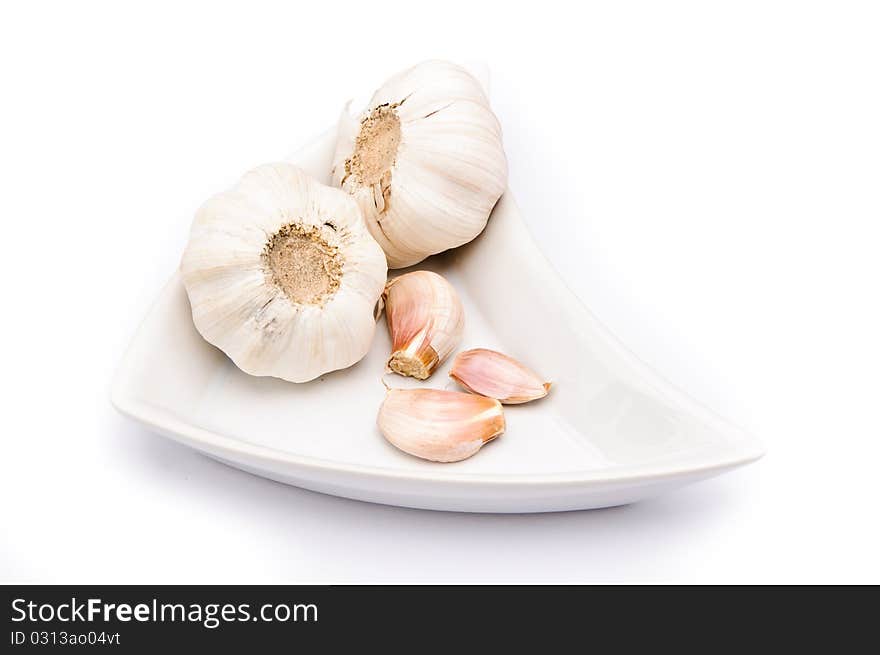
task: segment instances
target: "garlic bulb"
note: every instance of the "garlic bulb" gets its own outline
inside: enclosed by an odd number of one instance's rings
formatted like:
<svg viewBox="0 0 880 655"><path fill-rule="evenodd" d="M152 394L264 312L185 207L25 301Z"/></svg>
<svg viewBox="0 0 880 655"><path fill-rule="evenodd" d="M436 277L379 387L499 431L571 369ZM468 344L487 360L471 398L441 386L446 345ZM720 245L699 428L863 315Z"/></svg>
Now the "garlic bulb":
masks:
<svg viewBox="0 0 880 655"><path fill-rule="evenodd" d="M467 389L478 394L499 400L502 404L520 404L546 396L551 386L550 382L545 382L532 371L516 360L499 352L487 349L472 349L458 354L453 362L449 375Z"/></svg>
<svg viewBox="0 0 880 655"><path fill-rule="evenodd" d="M486 443L503 433L506 425L500 403L493 399L460 392L429 389L389 389L385 399L380 409L377 422L380 430L387 440L401 450L417 457L439 462L452 462L465 459L473 455Z"/></svg>
<svg viewBox="0 0 880 655"><path fill-rule="evenodd" d="M367 231L356 203L340 190L320 184L292 165L282 163L262 166L246 174L235 187L208 200L195 217L180 269L190 302L195 326L205 339L225 352L245 373L261 376L273 376L296 382L309 381L326 372L350 366L365 356L375 331L374 308L382 292L387 271L384 253Z"/></svg>
<svg viewBox="0 0 880 655"><path fill-rule="evenodd" d="M424 257L470 242L484 229L490 213L507 185L507 165L502 145L500 126L478 81L464 69L449 62L427 61L391 77L373 96L366 110L358 116L351 116L346 106L340 119L332 173L333 182L351 194L362 208L369 230L386 253L390 269L418 264Z"/></svg>
<svg viewBox="0 0 880 655"><path fill-rule="evenodd" d="M450 355L460 342L464 326L464 316L461 302L453 287L441 276L429 271L415 271L390 280L383 295L387 322L392 342L392 352L388 361L388 369L402 375L424 380Z"/></svg>

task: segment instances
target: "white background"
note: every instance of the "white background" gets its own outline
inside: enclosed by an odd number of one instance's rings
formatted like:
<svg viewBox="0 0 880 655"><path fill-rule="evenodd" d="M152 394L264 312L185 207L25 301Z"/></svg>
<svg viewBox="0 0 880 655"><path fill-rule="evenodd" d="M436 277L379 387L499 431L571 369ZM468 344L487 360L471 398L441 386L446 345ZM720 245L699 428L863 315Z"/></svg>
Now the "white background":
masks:
<svg viewBox="0 0 880 655"><path fill-rule="evenodd" d="M44 582L565 582L620 581L753 582L879 582L880 372L880 15L868 2L607 3L600 6L542 1L504 10L479 1L343 3L143 3L21 3L0 9L0 220L2 240L2 450L0 458L0 580ZM202 201L251 167L281 157L332 124L347 98L370 91L393 72L429 57L489 62L494 105L504 128L511 184L535 238L576 293L636 353L689 393L763 439L770 453L755 465L649 502L610 510L527 516L456 515L374 506L285 487L223 466L158 437L116 414L107 400L111 375L139 321L178 261L192 214Z"/></svg>

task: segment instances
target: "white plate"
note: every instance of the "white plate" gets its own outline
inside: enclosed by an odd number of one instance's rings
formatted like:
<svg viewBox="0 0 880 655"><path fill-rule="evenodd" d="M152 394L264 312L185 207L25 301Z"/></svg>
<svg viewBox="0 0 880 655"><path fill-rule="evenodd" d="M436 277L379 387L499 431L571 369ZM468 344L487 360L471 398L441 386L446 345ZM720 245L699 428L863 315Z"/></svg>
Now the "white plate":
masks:
<svg viewBox="0 0 880 655"><path fill-rule="evenodd" d="M301 385L243 374L219 351L204 341L193 327L188 300L176 274L166 286L130 345L113 384L112 401L119 411L172 438L232 466L272 479L317 491L366 501L428 509L479 512L533 512L596 508L629 503L715 475L758 459L764 452L758 442L681 393L629 353L570 292L533 243L509 190L497 205L484 233L469 245L428 260L417 267L438 271L451 280L463 299L467 323L462 348L490 347L518 357L555 383L549 397L526 405L505 407L508 431L468 460L453 464L431 463L405 455L384 441L374 424L385 390L380 382L390 343L381 325L369 355L356 366ZM333 129L290 159L316 177L327 182L335 138ZM424 386L456 388L447 377L448 361ZM415 386L415 382L389 375L395 386Z"/></svg>

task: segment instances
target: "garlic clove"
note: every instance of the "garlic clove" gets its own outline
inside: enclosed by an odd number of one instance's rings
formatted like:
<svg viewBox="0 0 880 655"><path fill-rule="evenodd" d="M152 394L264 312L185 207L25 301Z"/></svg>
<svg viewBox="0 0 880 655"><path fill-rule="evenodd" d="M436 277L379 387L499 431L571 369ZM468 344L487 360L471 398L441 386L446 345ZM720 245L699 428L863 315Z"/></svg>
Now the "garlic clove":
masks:
<svg viewBox="0 0 880 655"><path fill-rule="evenodd" d="M214 196L203 205L194 219L180 268L197 330L206 340L226 353L240 369L252 375L277 377L294 382L305 382L327 372L351 366L367 353L375 331L374 308L384 289L387 270L384 253L365 228L361 212L351 197L338 189L321 184L290 163L263 165L246 174L233 189Z"/></svg>
<svg viewBox="0 0 880 655"><path fill-rule="evenodd" d="M502 434L506 426L501 405L497 400L461 392L430 389L389 389L379 411L377 424L384 437L397 448L411 455L436 462L451 462L463 460L475 454L484 444Z"/></svg>
<svg viewBox="0 0 880 655"><path fill-rule="evenodd" d="M389 371L423 380L428 378L433 372L453 351L461 340L464 324L464 315L461 302L453 287L441 276L429 271L415 271L393 279L387 283L383 296L385 303L386 318L392 342L392 351L387 364Z"/></svg>
<svg viewBox="0 0 880 655"><path fill-rule="evenodd" d="M347 106L339 121L337 143L331 175L334 183L353 196L362 210L368 228L386 254L390 269L415 265L427 256L471 242L484 228L494 206L506 187L508 170L501 137L501 128L478 81L463 68L445 61L427 61L393 76L375 93L364 112L352 116Z"/></svg>
<svg viewBox="0 0 880 655"><path fill-rule="evenodd" d="M467 389L477 394L498 400L504 404L519 404L542 398L548 394L551 383L545 382L532 371L516 360L499 352L487 349L471 349L458 354L454 361L449 375Z"/></svg>

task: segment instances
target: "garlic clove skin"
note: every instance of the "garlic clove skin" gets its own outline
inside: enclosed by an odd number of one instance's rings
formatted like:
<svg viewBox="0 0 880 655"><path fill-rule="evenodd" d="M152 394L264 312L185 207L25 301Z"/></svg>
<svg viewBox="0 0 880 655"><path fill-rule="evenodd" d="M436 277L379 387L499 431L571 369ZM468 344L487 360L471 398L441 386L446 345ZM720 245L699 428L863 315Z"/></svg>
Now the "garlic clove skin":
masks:
<svg viewBox="0 0 880 655"><path fill-rule="evenodd" d="M427 379L440 364L453 352L460 342L464 327L464 314L461 302L454 288L441 275L428 271L415 271L393 279L387 283L383 296L387 322L392 342L392 351L387 364L389 371L422 380Z"/></svg>
<svg viewBox="0 0 880 655"><path fill-rule="evenodd" d="M465 459L475 454L484 444L502 434L506 426L501 405L497 400L461 392L430 389L389 389L379 411L377 424L384 437L397 448L411 455L436 462L453 462Z"/></svg>
<svg viewBox="0 0 880 655"><path fill-rule="evenodd" d="M458 354L453 362L449 375L465 388L477 394L498 400L504 404L521 404L544 397L548 394L551 384L542 380L538 375L516 360L499 352L487 349L471 349Z"/></svg>
<svg viewBox="0 0 880 655"><path fill-rule="evenodd" d="M374 308L384 288L387 271L385 255L363 225L361 212L351 197L338 189L321 184L290 163L263 165L246 174L235 187L208 200L196 214L180 267L182 279L191 304L194 325L203 337L228 355L241 370L254 376L271 376L302 383L330 371L351 366L366 354L375 332Z"/></svg>
<svg viewBox="0 0 880 655"><path fill-rule="evenodd" d="M385 251L390 269L415 265L427 256L468 243L483 230L494 206L506 187L508 170L501 137L501 129L479 82L463 68L445 61L427 61L393 76L375 93L365 111L353 116L346 107L340 119L332 173L333 182L352 195L360 206L371 234Z"/></svg>

